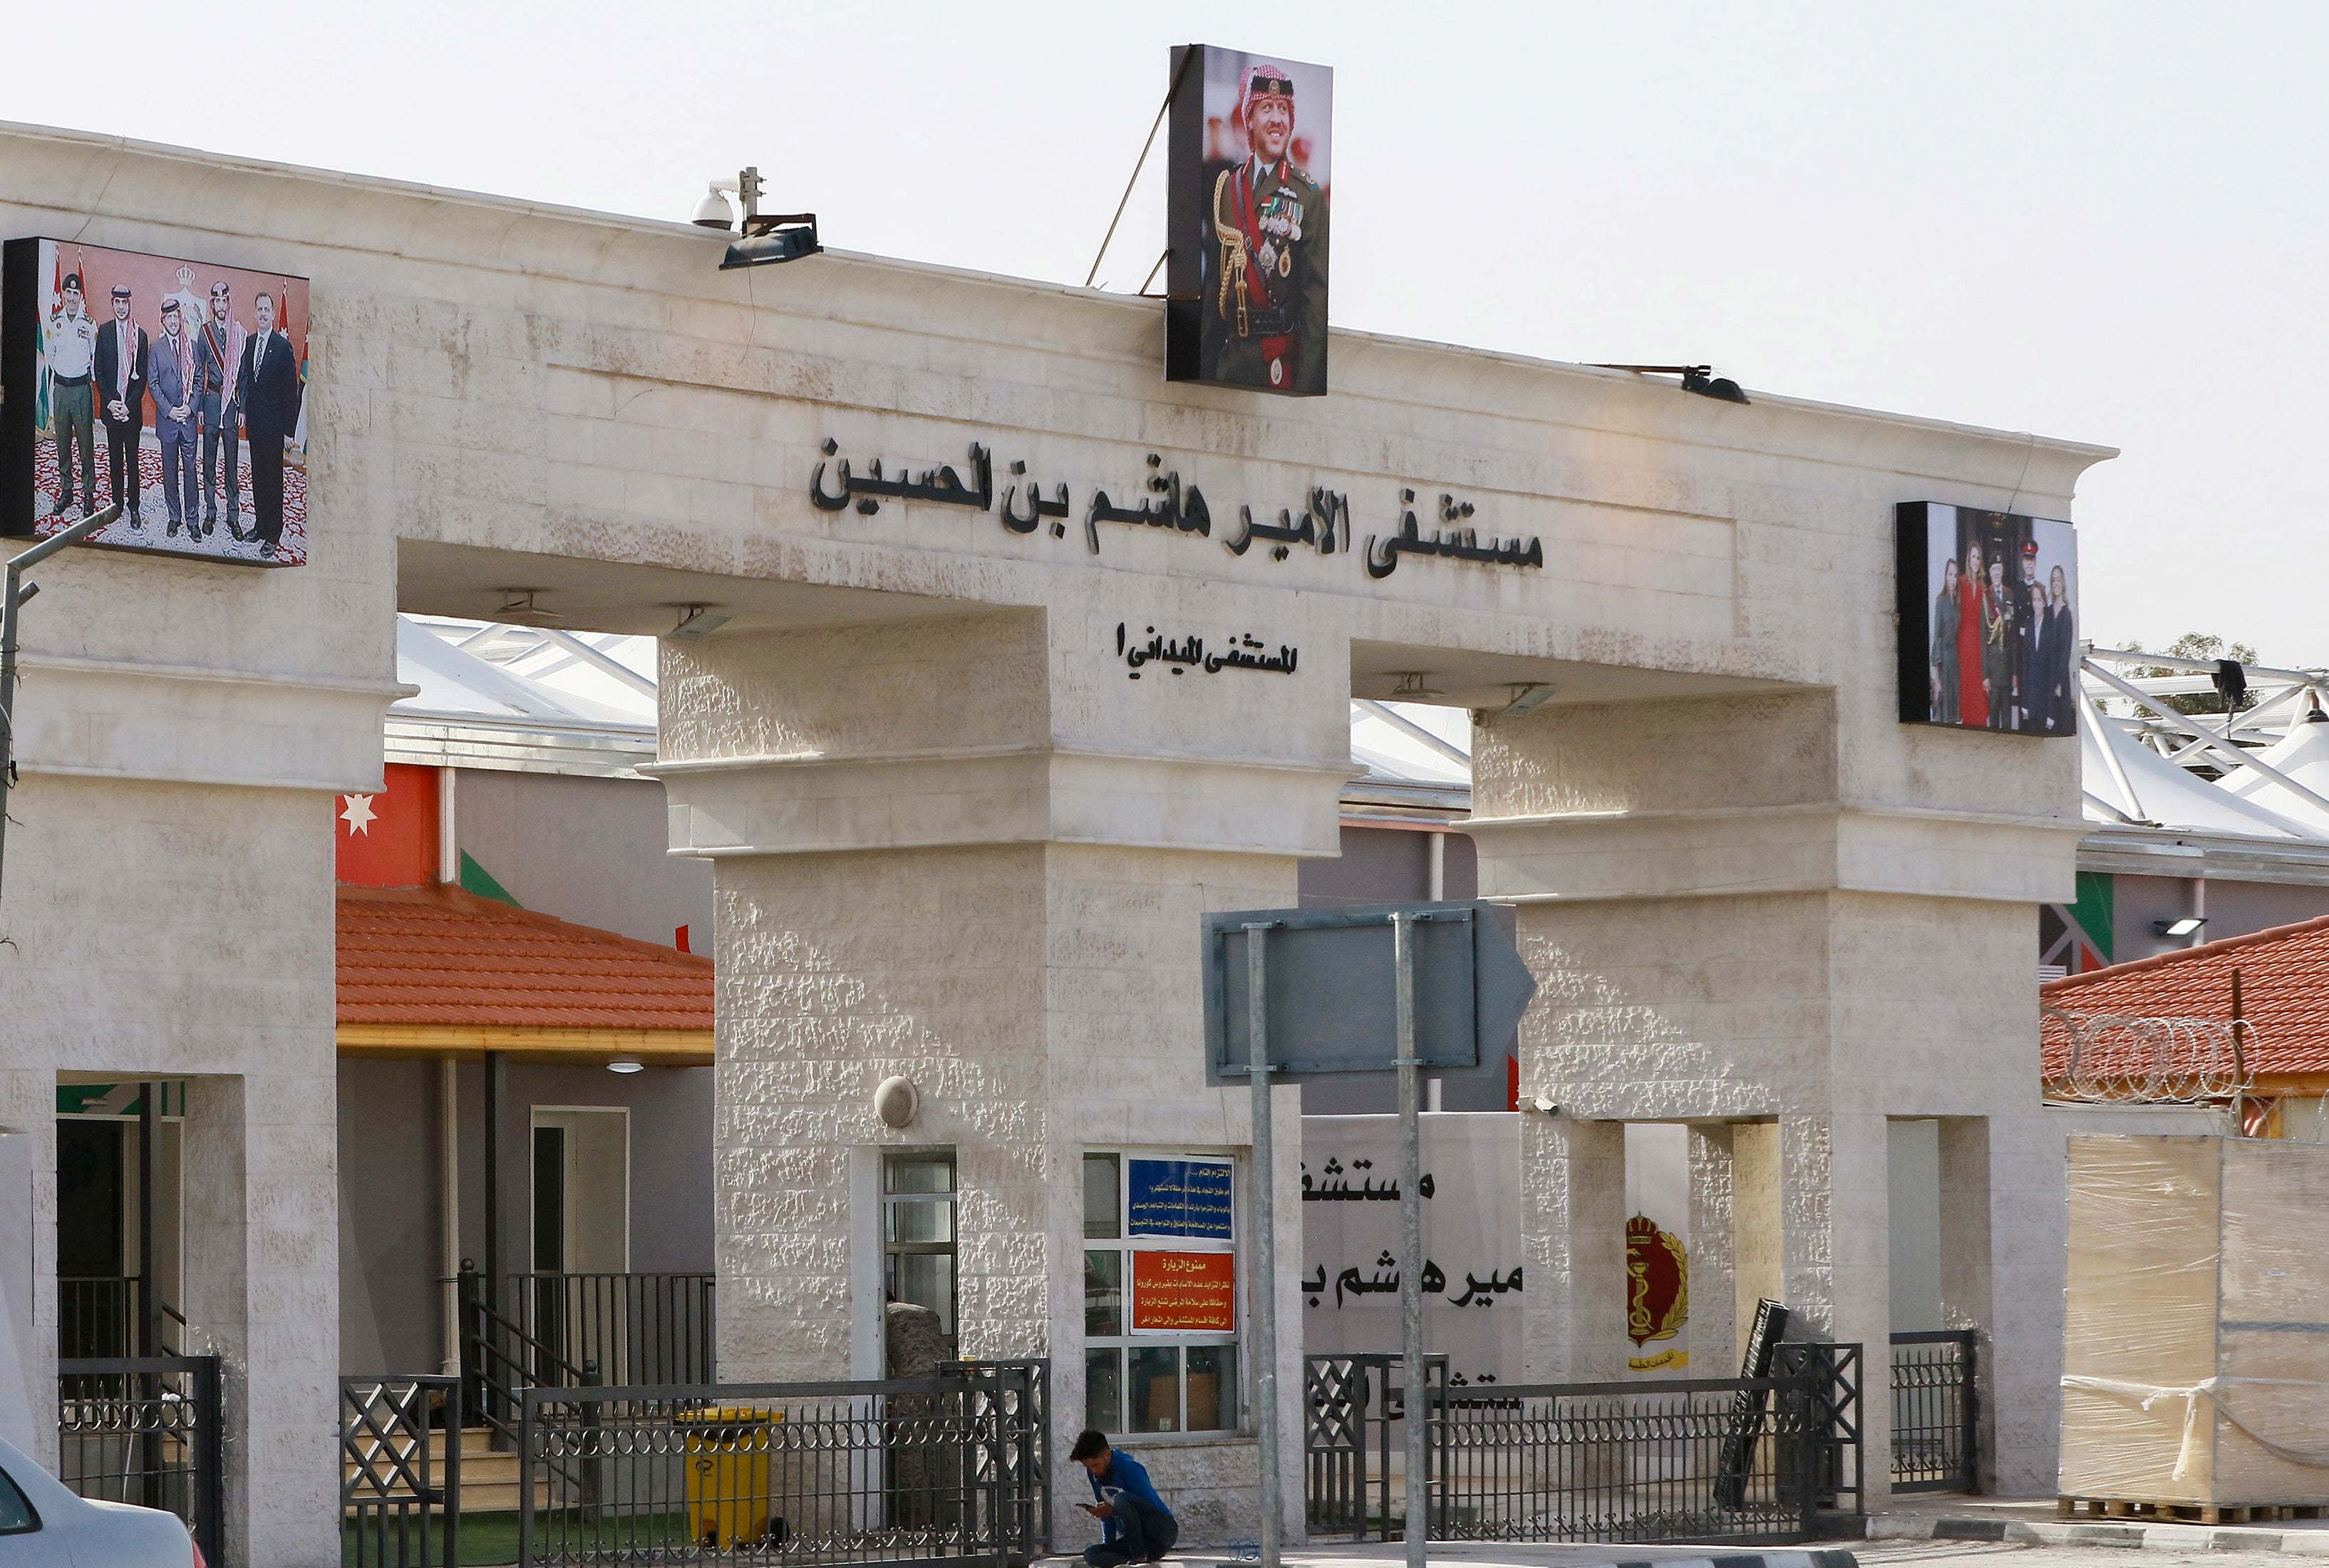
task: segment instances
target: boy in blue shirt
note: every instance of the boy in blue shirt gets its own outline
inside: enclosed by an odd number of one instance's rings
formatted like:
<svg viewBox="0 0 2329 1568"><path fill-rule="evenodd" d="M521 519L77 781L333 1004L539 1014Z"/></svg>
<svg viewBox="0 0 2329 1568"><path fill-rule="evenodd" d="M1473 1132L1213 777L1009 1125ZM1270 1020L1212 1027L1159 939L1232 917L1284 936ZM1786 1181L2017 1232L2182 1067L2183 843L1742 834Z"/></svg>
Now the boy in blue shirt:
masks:
<svg viewBox="0 0 2329 1568"><path fill-rule="evenodd" d="M1129 1452L1111 1449L1102 1432L1087 1429L1077 1437L1069 1457L1088 1470L1096 1503L1080 1506L1104 1524L1103 1542L1086 1549L1082 1555L1089 1568L1120 1568L1121 1564L1159 1562L1177 1541L1177 1522L1158 1496L1145 1468Z"/></svg>

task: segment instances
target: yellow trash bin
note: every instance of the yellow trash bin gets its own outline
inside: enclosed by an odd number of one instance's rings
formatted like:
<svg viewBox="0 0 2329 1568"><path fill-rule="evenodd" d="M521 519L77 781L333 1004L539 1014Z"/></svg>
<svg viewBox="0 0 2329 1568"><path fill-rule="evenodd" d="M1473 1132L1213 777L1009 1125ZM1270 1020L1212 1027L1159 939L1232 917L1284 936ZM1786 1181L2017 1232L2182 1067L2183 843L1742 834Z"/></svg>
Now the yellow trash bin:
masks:
<svg viewBox="0 0 2329 1568"><path fill-rule="evenodd" d="M686 1471L686 1501L690 1535L694 1544L714 1550L783 1544L787 1523L776 1513L771 1474L774 1427L784 1419L782 1412L750 1406L707 1406L675 1417L684 1438Z"/></svg>

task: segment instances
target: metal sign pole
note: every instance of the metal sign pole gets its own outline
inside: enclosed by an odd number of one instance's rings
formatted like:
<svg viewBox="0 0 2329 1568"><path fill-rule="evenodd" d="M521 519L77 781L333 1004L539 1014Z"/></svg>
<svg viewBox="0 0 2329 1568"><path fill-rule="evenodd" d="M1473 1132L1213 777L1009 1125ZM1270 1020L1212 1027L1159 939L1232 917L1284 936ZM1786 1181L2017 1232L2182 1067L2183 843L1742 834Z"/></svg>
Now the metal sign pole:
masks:
<svg viewBox="0 0 2329 1568"><path fill-rule="evenodd" d="M1247 923L1249 1073L1251 1110L1252 1185L1257 1242L1254 1281L1257 1426L1259 1453L1260 1510L1259 1542L1261 1568L1278 1568L1280 1544L1280 1472L1277 1331L1276 1216L1274 1204L1273 1137L1268 1053L1265 959L1267 923Z"/></svg>
<svg viewBox="0 0 2329 1568"><path fill-rule="evenodd" d="M1391 914L1394 941L1396 1054L1400 1145L1400 1286L1404 1436L1405 1556L1410 1568L1423 1568L1429 1524L1426 1503L1426 1442L1421 1279L1423 1268L1418 1067L1415 1023L1413 913L1401 910Z"/></svg>

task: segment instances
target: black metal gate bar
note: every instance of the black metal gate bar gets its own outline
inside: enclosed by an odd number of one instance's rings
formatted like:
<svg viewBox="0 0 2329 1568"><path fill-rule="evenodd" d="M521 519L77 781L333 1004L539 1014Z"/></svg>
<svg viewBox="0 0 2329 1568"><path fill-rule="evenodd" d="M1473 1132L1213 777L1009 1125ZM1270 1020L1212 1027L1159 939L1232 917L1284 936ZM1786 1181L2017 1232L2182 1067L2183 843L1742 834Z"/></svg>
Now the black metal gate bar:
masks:
<svg viewBox="0 0 2329 1568"><path fill-rule="evenodd" d="M523 1565L720 1562L780 1563L900 1563L1008 1565L1045 1550L1049 1527L1047 1361L952 1363L927 1379L782 1384L636 1384L580 1388L526 1388L519 1396L519 1561Z"/></svg>
<svg viewBox="0 0 2329 1568"><path fill-rule="evenodd" d="M59 1360L59 1479L84 1497L165 1508L186 1521L208 1563L224 1563L222 1378L217 1356L63 1357Z"/></svg>
<svg viewBox="0 0 2329 1568"><path fill-rule="evenodd" d="M1390 1352L1306 1355L1305 1489L1306 1519L1312 1535L1349 1535L1356 1540L1393 1538L1393 1507L1404 1495L1391 1486L1391 1459L1402 1447L1393 1432L1404 1418L1406 1406L1400 1383L1403 1358ZM1425 1356L1426 1403L1448 1376L1446 1355Z"/></svg>
<svg viewBox="0 0 2329 1568"><path fill-rule="evenodd" d="M1894 1492L1978 1492L1976 1329L1900 1332L1891 1336L1892 1423L1891 1478Z"/></svg>
<svg viewBox="0 0 2329 1568"><path fill-rule="evenodd" d="M456 1375L343 1377L340 1401L344 1558L346 1568L456 1568L459 1562L461 1382Z"/></svg>
<svg viewBox="0 0 2329 1568"><path fill-rule="evenodd" d="M1432 1412L1438 1470L1432 1535L1441 1540L1769 1543L1798 1541L1814 1533L1819 1432L1807 1417L1816 1403L1807 1379L1636 1380L1437 1391ZM1736 1422L1741 1393L1768 1401L1770 1414L1749 1440L1740 1441Z"/></svg>
<svg viewBox="0 0 2329 1568"><path fill-rule="evenodd" d="M1865 1512L1860 1405L1863 1346L1858 1343L1784 1342L1774 1346L1771 1365L1774 1377L1800 1380L1805 1390L1803 1419L1811 1434L1815 1500L1821 1509L1858 1514Z"/></svg>
<svg viewBox="0 0 2329 1568"><path fill-rule="evenodd" d="M1787 1346L1768 1379L1642 1380L1582 1384L1450 1386L1438 1372L1418 1399L1418 1417L1429 1422L1431 1536L1447 1540L1524 1540L1775 1542L1817 1535L1821 1508L1861 1507L1858 1346ZM1306 1502L1314 1534L1388 1538L1393 1534L1391 1428L1405 1413L1394 1383L1398 1358L1385 1354L1306 1356Z"/></svg>

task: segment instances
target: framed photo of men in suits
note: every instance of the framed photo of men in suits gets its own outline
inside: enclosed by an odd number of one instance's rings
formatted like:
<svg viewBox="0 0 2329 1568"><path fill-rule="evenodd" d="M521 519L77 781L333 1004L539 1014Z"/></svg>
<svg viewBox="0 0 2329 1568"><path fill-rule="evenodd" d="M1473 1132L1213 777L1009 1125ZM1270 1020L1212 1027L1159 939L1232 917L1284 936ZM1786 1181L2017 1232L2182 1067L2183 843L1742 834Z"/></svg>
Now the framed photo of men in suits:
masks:
<svg viewBox="0 0 2329 1568"><path fill-rule="evenodd" d="M1321 395L1326 392L1333 73L1329 68L1203 45L1187 45L1173 51L1168 186L1167 379L1224 385L1288 395Z"/></svg>
<svg viewBox="0 0 2329 1568"><path fill-rule="evenodd" d="M282 273L38 238L8 241L0 251L0 534L42 536L114 505L121 515L87 543L108 547L259 566L298 566L307 560L306 458L310 315L308 280Z"/></svg>
<svg viewBox="0 0 2329 1568"><path fill-rule="evenodd" d="M2051 738L2077 735L2082 702L2079 683L2078 560L2075 531L2070 523L1936 503L1901 503L1896 513L1900 717L1901 721Z"/></svg>

